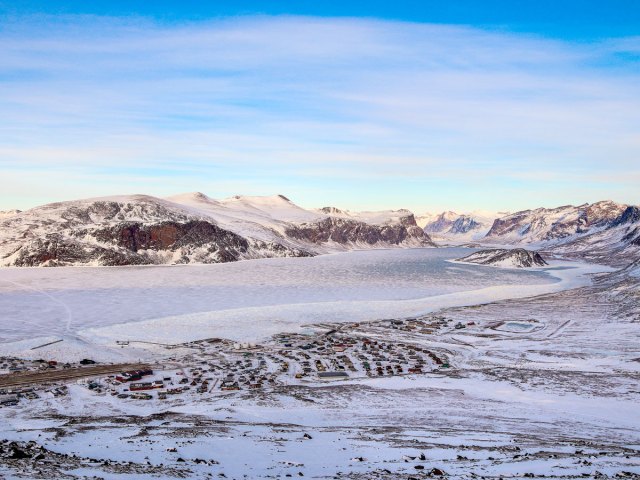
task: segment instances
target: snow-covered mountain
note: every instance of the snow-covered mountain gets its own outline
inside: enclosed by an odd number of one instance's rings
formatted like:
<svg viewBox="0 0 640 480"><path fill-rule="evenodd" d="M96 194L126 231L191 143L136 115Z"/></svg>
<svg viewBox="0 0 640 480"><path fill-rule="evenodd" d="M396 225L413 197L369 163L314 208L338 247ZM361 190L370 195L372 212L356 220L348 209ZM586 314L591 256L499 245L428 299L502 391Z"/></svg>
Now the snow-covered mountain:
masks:
<svg viewBox="0 0 640 480"><path fill-rule="evenodd" d="M564 206L552 209L541 208L517 212L495 220L490 230L481 242L491 244L530 245L543 250L570 257L575 256L620 266L627 264L640 256L640 211L637 207L620 204L610 201L602 201L596 203L577 206Z"/></svg>
<svg viewBox="0 0 640 480"><path fill-rule="evenodd" d="M524 268L539 267L547 265L547 263L538 252L528 250L519 248L513 249L488 249L475 252L463 258L456 260L462 262L513 268Z"/></svg>
<svg viewBox="0 0 640 480"><path fill-rule="evenodd" d="M418 216L418 222L433 240L449 243L478 243L490 246L526 246L549 254L567 257L572 257L604 263L616 266L623 266L640 257L640 211L638 207L607 201L602 201L594 203L575 206L563 206L555 208L540 208L507 214L476 211L463 215L449 210L438 214L425 214Z"/></svg>
<svg viewBox="0 0 640 480"><path fill-rule="evenodd" d="M283 196L256 197L238 196L222 200L215 200L201 193L190 193L164 199L143 195L119 196L53 203L15 214L0 220L0 266L112 265L188 263L212 263L254 258L285 256L307 256L344 249L420 246L434 246L430 238L416 224L413 215L407 211L342 215L335 212L314 211L301 208Z"/></svg>
<svg viewBox="0 0 640 480"><path fill-rule="evenodd" d="M306 210L281 195L262 197L239 196L218 200L197 192L179 195L164 199L142 195L117 196L48 204L25 211L14 210L0 213L0 266L75 265L110 265L225 262L243 259L283 256L306 256L352 249L372 248L434 246L432 239L456 243L474 242L494 246L527 246L548 254L586 259L622 267L640 257L640 208L607 201L581 205L527 210L494 218L498 214L476 211L464 215L449 211L415 217L408 209L377 212L354 212L334 207Z"/></svg>
<svg viewBox="0 0 640 480"><path fill-rule="evenodd" d="M21 211L16 209L14 210L10 210L0 211L0 221L14 216L21 212Z"/></svg>
<svg viewBox="0 0 640 480"><path fill-rule="evenodd" d="M640 257L640 209L635 206L628 206L620 215L604 226L592 229L586 234L578 235L574 238L566 239L550 248L553 252L566 257L576 257L597 262L606 263L616 266L627 266L630 262L637 261Z"/></svg>
<svg viewBox="0 0 640 480"><path fill-rule="evenodd" d="M569 239L605 228L618 218L628 206L609 201L604 201L591 204L586 204L578 206L564 206L552 209L540 208L533 210L526 210L496 219L487 235L487 239L496 238L509 243L557 242L558 240Z"/></svg>
<svg viewBox="0 0 640 480"><path fill-rule="evenodd" d="M384 225L399 224L411 227L420 226L414 214L410 211L406 209L379 211L372 211L352 212L348 210L344 210L333 207L324 207L315 211L321 214L348 220L354 220L376 225Z"/></svg>
<svg viewBox="0 0 640 480"><path fill-rule="evenodd" d="M500 215L489 212L481 211L476 211L462 214L451 211L447 211L437 214L424 214L418 217L425 232L435 239L450 241L459 241L466 242L479 239L484 237L490 229L494 221Z"/></svg>

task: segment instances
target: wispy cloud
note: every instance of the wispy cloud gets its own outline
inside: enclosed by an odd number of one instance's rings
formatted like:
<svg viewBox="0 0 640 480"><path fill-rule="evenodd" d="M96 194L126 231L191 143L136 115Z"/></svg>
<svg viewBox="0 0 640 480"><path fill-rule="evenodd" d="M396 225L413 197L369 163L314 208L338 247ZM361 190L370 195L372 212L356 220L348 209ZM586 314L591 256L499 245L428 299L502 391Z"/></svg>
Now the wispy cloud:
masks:
<svg viewBox="0 0 640 480"><path fill-rule="evenodd" d="M90 188L78 185L78 175L99 194L120 193L125 188L161 195L199 188L214 196L241 193L243 188L254 188L251 193L300 192L300 203L325 202L329 191L335 202L351 208L380 206L381 190L399 206L420 207L434 204L480 208L520 208L524 198L546 198L546 203L596 200L600 195L638 204L640 192L624 171L634 170L640 148L640 76L636 67L637 37L586 45L464 27L353 19L322 19L302 17L249 17L194 23L164 25L142 20L89 17L41 17L5 23L0 30L0 168L12 175L12 189L0 191L0 206L26 206L43 200L35 191L55 170L57 187L46 188L52 201L85 194ZM583 181L591 187L573 199ZM524 193L514 198L514 184ZM618 184L598 179L619 178Z"/></svg>

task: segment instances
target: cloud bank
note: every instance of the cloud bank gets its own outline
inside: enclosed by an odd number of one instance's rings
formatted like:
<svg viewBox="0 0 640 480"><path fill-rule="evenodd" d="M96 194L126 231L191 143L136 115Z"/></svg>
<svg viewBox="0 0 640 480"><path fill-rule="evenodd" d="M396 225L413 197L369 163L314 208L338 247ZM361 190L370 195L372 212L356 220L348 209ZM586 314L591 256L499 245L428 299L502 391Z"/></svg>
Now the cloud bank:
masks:
<svg viewBox="0 0 640 480"><path fill-rule="evenodd" d="M4 22L0 31L0 163L3 179L0 207L25 207L48 201L116 193L137 192L164 195L199 189L214 197L243 193L259 194L284 193L305 206L319 206L328 201L349 208L405 207L420 209L429 207L509 209L611 198L639 204L640 84L637 38L612 39L595 44L573 44L557 40L464 27L371 20L298 17L242 17L195 23L161 24L139 19L92 17L38 17Z"/></svg>

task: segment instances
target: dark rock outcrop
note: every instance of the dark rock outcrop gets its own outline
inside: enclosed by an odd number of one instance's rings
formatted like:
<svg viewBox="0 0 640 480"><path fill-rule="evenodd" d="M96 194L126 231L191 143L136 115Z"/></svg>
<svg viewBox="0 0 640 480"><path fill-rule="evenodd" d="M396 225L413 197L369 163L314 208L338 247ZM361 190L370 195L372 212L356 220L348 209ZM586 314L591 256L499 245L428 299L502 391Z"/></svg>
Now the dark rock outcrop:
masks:
<svg viewBox="0 0 640 480"><path fill-rule="evenodd" d="M146 225L139 223L125 223L94 231L93 236L101 242L113 243L135 253L139 250L169 250L173 251L181 247L212 245L218 249L222 247L244 253L248 250L249 242L244 238L236 234L220 228L216 225L206 221L193 220L185 223L169 221L151 225Z"/></svg>
<svg viewBox="0 0 640 480"><path fill-rule="evenodd" d="M621 215L612 222L611 226L614 227L622 225L630 224L635 223L640 223L640 208L633 206L628 206Z"/></svg>
<svg viewBox="0 0 640 480"><path fill-rule="evenodd" d="M20 250L13 266L23 267L44 266L58 266L95 263L101 265L110 266L141 265L154 263L149 257L142 255L136 255L125 252L110 249L95 245L89 246L61 236L53 234L47 236L43 239L37 239Z"/></svg>
<svg viewBox="0 0 640 480"><path fill-rule="evenodd" d="M317 244L332 242L343 244L360 243L371 245L382 243L397 245L411 239L422 245L434 245L427 234L415 224L415 220L411 214L411 218L407 218L403 223L390 225L373 225L352 220L330 217L315 223L304 224L287 229L284 233L289 237Z"/></svg>
<svg viewBox="0 0 640 480"><path fill-rule="evenodd" d="M514 249L490 249L478 251L457 260L462 262L478 264L522 268L527 268L544 266L548 263L543 259L539 253L519 248Z"/></svg>

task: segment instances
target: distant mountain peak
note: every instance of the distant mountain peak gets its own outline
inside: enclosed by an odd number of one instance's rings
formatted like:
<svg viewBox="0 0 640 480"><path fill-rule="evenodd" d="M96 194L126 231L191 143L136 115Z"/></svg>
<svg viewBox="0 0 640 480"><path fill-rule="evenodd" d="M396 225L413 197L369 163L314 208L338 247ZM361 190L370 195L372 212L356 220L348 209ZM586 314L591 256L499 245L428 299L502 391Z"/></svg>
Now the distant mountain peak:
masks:
<svg viewBox="0 0 640 480"><path fill-rule="evenodd" d="M435 214L428 217L424 216L419 219L426 233L436 236L448 241L465 241L481 239L490 229L497 214L477 211L469 213L460 214L453 211L445 211L439 214Z"/></svg>
<svg viewBox="0 0 640 480"><path fill-rule="evenodd" d="M10 209L12 210L8 210L0 211L0 221L14 216L22 212L20 211L22 210L14 209Z"/></svg>
<svg viewBox="0 0 640 480"><path fill-rule="evenodd" d="M330 215L347 215L348 213L347 211L339 209L340 208L335 207L331 207L327 206L329 207L323 207L319 210L323 213Z"/></svg>

